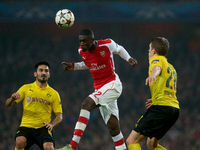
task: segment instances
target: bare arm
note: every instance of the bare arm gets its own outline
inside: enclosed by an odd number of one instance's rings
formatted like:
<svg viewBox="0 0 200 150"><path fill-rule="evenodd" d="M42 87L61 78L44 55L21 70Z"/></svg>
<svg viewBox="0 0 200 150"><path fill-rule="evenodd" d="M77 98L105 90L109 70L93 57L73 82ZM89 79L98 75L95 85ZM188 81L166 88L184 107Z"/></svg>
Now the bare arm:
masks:
<svg viewBox="0 0 200 150"><path fill-rule="evenodd" d="M5 104L8 108L9 107L13 105L17 103L16 102L15 100L20 99L20 94L16 93L13 93L10 98L7 99Z"/></svg>
<svg viewBox="0 0 200 150"><path fill-rule="evenodd" d="M50 123L47 123L43 122L44 126L50 130L54 129L52 128L58 125L63 119L62 113L55 113L55 117L56 116L54 120Z"/></svg>
<svg viewBox="0 0 200 150"><path fill-rule="evenodd" d="M159 74L160 76L161 71L161 67L159 66L154 66L152 69L152 73L151 74L146 80L145 86L146 85L150 84L149 85L150 87L151 83L151 81L153 86L156 82L156 78Z"/></svg>

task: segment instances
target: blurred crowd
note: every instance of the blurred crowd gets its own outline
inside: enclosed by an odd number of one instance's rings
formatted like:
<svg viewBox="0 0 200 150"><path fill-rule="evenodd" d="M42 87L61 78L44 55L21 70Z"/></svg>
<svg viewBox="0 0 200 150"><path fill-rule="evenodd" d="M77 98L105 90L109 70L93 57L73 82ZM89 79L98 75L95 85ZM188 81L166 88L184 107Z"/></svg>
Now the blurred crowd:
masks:
<svg viewBox="0 0 200 150"><path fill-rule="evenodd" d="M0 0L3 2L9 3L24 2L38 2L36 3L40 2L38 3L45 2L56 2L53 0L42 0L44 1L36 0L12 0L7 1L5 0ZM159 2L157 3L164 2L198 2L198 0L189 0L191 1L187 0L154 0L150 2ZM119 0L101 0L101 2L121 2L125 3L128 2L126 3L131 2L131 3L134 1L130 0L123 0L125 1ZM97 0L73 0L73 2L89 2L93 3L96 2L100 2ZM145 0L135 0L134 2L149 2L151 1ZM57 2L62 2L62 3L66 1L61 0L57 0ZM68 2L67 0L66 4Z"/></svg>
<svg viewBox="0 0 200 150"><path fill-rule="evenodd" d="M200 150L200 100L200 87L199 83L200 73L200 45L198 48L198 40L200 43L199 25L188 24L187 27L183 25L172 25L174 29L178 28L178 30L172 30L171 25L168 32L166 25L159 25L160 31L166 30L166 32L158 32L150 30L146 31L139 25L122 25L117 26L113 24L96 24L89 26L94 31L96 39L112 38L116 42L124 47L133 57L137 59L139 64L134 68L118 56L115 56L115 65L116 71L120 77L123 84L123 92L121 96L118 100L118 104L120 112L120 124L125 140L133 128L136 122L146 110L145 105L146 99L150 98L149 86L145 86L145 80L148 75L148 53L149 43L152 38L156 36L164 36L170 41L170 49L167 56L169 62L173 64L177 71L178 75L178 83L177 96L181 106L180 117L176 123L161 141L161 144L169 150ZM26 83L30 83L36 81L33 75L35 63L39 60L46 60L50 62L51 68L51 77L48 84L59 92L62 100L63 113L64 119L53 131L55 139L56 148L62 147L71 141L75 124L78 118L82 101L93 91L93 80L88 70L82 71L67 72L63 70L61 62L66 61L76 62L81 60L77 50L79 45L78 40L78 34L82 28L81 24L74 27L58 33L56 30L49 33L42 34L45 28L39 29L36 34L31 27L27 28L27 24L21 23L21 30L15 26L10 32L10 26L4 27L7 32L0 32L0 66L1 70L0 91L0 149L3 150L13 150L15 145L14 141L14 137L20 123L22 114L22 103L9 108L5 106L6 99L10 97L12 93L17 91L19 87ZM78 147L79 150L114 150L113 142L109 134L108 130L101 117L98 109L94 109L91 113L90 121ZM142 149L147 150L144 140L142 144ZM35 150L39 149L36 145L29 150ZM76 27L76 32L72 29ZM50 25L47 24L47 30Z"/></svg>

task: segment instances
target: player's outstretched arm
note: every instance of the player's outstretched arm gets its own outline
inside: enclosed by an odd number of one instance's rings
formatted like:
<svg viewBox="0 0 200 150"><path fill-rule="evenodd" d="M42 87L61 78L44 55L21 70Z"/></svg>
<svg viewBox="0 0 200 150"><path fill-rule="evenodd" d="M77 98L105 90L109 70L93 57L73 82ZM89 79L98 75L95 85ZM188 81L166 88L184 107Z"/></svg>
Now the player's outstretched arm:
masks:
<svg viewBox="0 0 200 150"><path fill-rule="evenodd" d="M153 66L151 75L146 79L145 85L148 85L148 83L150 87L152 83L152 85L156 84L156 78L159 74L160 76L161 71L161 67L159 66Z"/></svg>
<svg viewBox="0 0 200 150"><path fill-rule="evenodd" d="M73 71L74 69L74 64L69 62L62 62L64 70L69 71Z"/></svg>
<svg viewBox="0 0 200 150"><path fill-rule="evenodd" d="M137 60L133 58L129 58L128 60L129 64L133 66L133 67L138 64Z"/></svg>
<svg viewBox="0 0 200 150"><path fill-rule="evenodd" d="M20 99L20 94L18 93L13 93L10 98L7 99L5 104L8 108L9 107L13 105L17 103L16 102L15 100Z"/></svg>

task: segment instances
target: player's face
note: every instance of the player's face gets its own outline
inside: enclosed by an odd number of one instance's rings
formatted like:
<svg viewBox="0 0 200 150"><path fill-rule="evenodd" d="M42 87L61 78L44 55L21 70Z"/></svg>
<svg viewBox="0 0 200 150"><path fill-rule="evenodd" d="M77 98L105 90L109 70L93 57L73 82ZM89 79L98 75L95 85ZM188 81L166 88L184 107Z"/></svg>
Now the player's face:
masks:
<svg viewBox="0 0 200 150"><path fill-rule="evenodd" d="M37 71L38 72L34 72L34 76L37 78L35 79L42 83L46 83L50 76L49 67L45 65L39 65Z"/></svg>
<svg viewBox="0 0 200 150"><path fill-rule="evenodd" d="M83 51L87 51L88 50L92 47L94 40L94 39L88 36L84 35L79 35L79 43Z"/></svg>
<svg viewBox="0 0 200 150"><path fill-rule="evenodd" d="M155 50L156 49L152 48L152 44L150 42L149 47L149 51L148 49L149 53L149 59L154 55L155 51Z"/></svg>

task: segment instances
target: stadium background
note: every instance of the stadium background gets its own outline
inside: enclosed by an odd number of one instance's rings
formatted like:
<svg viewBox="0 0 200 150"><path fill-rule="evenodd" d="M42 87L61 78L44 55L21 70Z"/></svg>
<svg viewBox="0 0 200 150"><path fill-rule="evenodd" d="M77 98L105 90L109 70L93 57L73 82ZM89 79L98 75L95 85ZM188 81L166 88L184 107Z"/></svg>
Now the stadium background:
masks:
<svg viewBox="0 0 200 150"><path fill-rule="evenodd" d="M129 0L124 1L116 0L98 1L76 0L63 2L59 0L39 1L8 0L10 1L0 1L0 66L1 70L0 91L0 150L13 150L15 145L14 141L14 137L22 116L22 105L18 104L10 108L4 106L7 98L21 86L26 83L34 82L34 64L39 60L48 60L51 65L51 77L48 83L61 94L64 116L63 122L54 128L54 132L56 148L61 147L71 140L75 123L77 121L82 101L89 93L93 92L93 81L89 71L64 72L61 63L63 61L82 61L77 51L78 45L78 34L84 28L90 28L94 31L96 39L100 39L111 38L119 44L124 46L131 55L138 60L139 64L134 69L118 56L115 56L116 71L121 78L124 90L118 101L120 112L120 125L125 138L127 138L137 120L145 111L144 103L150 96L149 87L144 85L148 72L148 46L151 39L156 36L164 36L170 41L170 49L167 57L169 62L173 64L177 71L178 75L178 91L177 96L180 103L181 111L180 117L175 125L160 142L169 150L200 150L200 100L200 88L199 84L200 72L200 3L198 0L189 2L185 0L166 0L148 1L142 0L133 1ZM114 146L106 126L102 120L98 109L92 111L90 121L82 138L79 146L79 150L113 150ZM57 27L54 21L55 12L63 8L67 8L73 11L76 18L75 23L70 29L61 29ZM142 144L142 149L147 150L144 140ZM38 146L34 146L30 150L37 150Z"/></svg>

